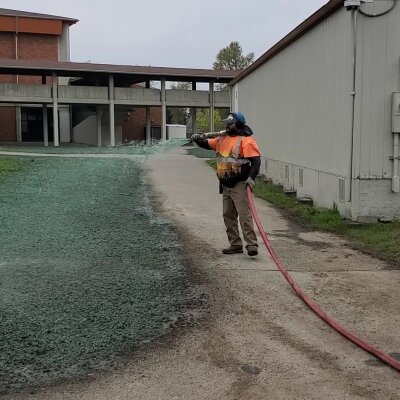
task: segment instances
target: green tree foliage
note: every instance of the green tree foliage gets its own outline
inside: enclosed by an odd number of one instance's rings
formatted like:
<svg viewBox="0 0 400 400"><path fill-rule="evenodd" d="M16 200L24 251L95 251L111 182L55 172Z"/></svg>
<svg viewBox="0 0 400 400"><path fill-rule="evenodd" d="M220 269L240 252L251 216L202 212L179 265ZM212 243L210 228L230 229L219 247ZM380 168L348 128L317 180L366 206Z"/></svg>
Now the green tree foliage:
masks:
<svg viewBox="0 0 400 400"><path fill-rule="evenodd" d="M198 109L196 116L196 128L198 132L205 133L210 131L210 114L209 109ZM224 125L222 119L226 118L229 113L229 109L214 109L214 127L215 131L224 130Z"/></svg>
<svg viewBox="0 0 400 400"><path fill-rule="evenodd" d="M246 55L243 54L243 50L239 42L234 41L224 48L220 50L216 57L216 60L213 64L213 69L220 70L241 70L249 66L254 60L254 54L253 52Z"/></svg>
<svg viewBox="0 0 400 400"><path fill-rule="evenodd" d="M189 112L190 112L188 108L174 107L167 107L166 114L167 124L173 124L186 125L188 120ZM188 82L179 82L171 85L171 89L176 90L191 90L191 84Z"/></svg>
<svg viewBox="0 0 400 400"><path fill-rule="evenodd" d="M244 69L254 62L254 54L253 52L246 55L243 54L243 50L239 42L233 41L227 46L219 51L216 57L216 60L213 64L213 69L220 70L240 70ZM229 85L225 84L217 84L217 90L222 91L229 90Z"/></svg>

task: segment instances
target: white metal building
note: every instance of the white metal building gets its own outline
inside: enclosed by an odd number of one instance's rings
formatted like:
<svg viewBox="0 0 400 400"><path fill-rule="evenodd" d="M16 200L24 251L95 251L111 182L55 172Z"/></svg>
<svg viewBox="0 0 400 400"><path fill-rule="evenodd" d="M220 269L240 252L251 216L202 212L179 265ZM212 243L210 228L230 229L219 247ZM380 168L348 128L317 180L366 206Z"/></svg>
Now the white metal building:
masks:
<svg viewBox="0 0 400 400"><path fill-rule="evenodd" d="M233 111L243 112L254 131L264 157L263 173L275 183L296 191L298 197L311 197L317 207L337 208L343 216L360 221L400 219L399 166L400 92L400 7L395 0L388 1L376 0L369 2L331 0L263 55L252 65L231 82Z"/></svg>

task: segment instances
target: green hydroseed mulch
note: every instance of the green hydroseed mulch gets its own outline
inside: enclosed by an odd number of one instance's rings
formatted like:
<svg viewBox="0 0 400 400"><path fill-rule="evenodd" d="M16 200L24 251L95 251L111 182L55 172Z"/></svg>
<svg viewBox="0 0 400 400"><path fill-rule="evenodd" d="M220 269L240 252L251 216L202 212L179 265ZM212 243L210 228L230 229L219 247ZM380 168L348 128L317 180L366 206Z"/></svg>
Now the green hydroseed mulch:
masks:
<svg viewBox="0 0 400 400"><path fill-rule="evenodd" d="M172 139L164 143L154 141L152 145L148 145L144 142L135 141L121 145L112 147L110 146L104 146L100 147L76 144L62 144L58 147L51 145L45 147L42 145L31 145L27 146L15 145L0 145L0 151L11 152L40 153L38 154L114 154L137 155L141 156L146 155L152 155L159 152L169 151L187 143L188 143L188 139Z"/></svg>
<svg viewBox="0 0 400 400"><path fill-rule="evenodd" d="M196 292L190 284L177 234L171 225L154 214L142 176L141 165L127 159L60 158L35 158L19 157L20 170L4 176L0 183L0 393L25 387L51 383L61 379L77 377L92 371L108 369L117 365L140 344L162 334L186 311L185 307L196 297Z"/></svg>
<svg viewBox="0 0 400 400"><path fill-rule="evenodd" d="M1 158L0 156L0 180L7 174L11 172L17 171L19 167L19 163L18 160L16 160L8 158Z"/></svg>

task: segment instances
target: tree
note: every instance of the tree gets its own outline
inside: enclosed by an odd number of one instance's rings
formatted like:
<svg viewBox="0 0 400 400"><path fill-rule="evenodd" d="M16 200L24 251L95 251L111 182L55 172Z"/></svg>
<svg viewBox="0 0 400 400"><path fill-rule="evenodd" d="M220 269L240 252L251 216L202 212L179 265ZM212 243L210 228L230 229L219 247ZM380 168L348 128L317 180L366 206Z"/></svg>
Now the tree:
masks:
<svg viewBox="0 0 400 400"><path fill-rule="evenodd" d="M246 55L243 54L243 50L239 42L234 41L224 48L220 50L216 57L216 60L213 64L213 69L226 70L240 70L244 69L254 62L254 54L253 52Z"/></svg>
<svg viewBox="0 0 400 400"><path fill-rule="evenodd" d="M202 133L210 132L210 126L209 122L210 118L210 113L209 109L198 109L196 116L196 130ZM222 119L226 118L229 113L229 109L214 109L214 127L215 131L219 131L224 129L224 125Z"/></svg>
<svg viewBox="0 0 400 400"><path fill-rule="evenodd" d="M216 61L213 63L213 69L226 70L240 70L244 69L254 62L254 54L253 52L243 56L243 50L239 42L233 41L227 46L219 51L216 57ZM222 91L229 90L229 84L217 84L217 90Z"/></svg>

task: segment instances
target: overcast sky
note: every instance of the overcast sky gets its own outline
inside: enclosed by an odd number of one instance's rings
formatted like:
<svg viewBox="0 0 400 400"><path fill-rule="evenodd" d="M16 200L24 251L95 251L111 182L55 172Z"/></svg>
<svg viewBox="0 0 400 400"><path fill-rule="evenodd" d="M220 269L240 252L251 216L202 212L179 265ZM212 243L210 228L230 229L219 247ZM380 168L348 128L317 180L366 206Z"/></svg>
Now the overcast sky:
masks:
<svg viewBox="0 0 400 400"><path fill-rule="evenodd" d="M242 45L244 53L254 52L256 59L305 19L325 4L329 0L204 0L200 1L184 0L114 0L110 1L98 0L66 0L62 1L48 0L0 0L0 7L57 15L79 19L78 23L71 27L71 61L101 63L195 68L211 68L218 51L233 41L237 41Z"/></svg>

